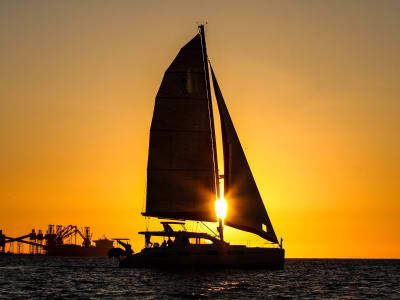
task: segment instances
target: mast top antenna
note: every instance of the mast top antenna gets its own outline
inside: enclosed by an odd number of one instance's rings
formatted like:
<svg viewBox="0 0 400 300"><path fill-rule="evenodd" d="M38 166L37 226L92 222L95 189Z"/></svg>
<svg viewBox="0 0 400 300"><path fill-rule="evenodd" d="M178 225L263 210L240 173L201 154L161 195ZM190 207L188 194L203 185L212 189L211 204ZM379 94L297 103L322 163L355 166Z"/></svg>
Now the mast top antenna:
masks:
<svg viewBox="0 0 400 300"><path fill-rule="evenodd" d="M198 23L198 28L200 29L205 27L204 26L208 24L207 20L206 22L202 23L204 22L199 23L200 22L196 22L197 25Z"/></svg>

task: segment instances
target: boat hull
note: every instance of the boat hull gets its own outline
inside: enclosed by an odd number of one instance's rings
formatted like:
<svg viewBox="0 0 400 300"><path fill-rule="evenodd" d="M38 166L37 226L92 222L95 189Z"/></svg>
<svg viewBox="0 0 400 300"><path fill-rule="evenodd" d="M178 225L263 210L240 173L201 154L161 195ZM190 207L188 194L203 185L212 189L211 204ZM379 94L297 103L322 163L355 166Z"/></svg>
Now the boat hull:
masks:
<svg viewBox="0 0 400 300"><path fill-rule="evenodd" d="M127 257L120 262L120 267L125 268L141 268L145 267L154 268L241 268L272 269L283 269L285 252L282 248L249 248L242 246L231 246L226 249L208 249L205 247L202 249L160 249L143 249L140 253Z"/></svg>

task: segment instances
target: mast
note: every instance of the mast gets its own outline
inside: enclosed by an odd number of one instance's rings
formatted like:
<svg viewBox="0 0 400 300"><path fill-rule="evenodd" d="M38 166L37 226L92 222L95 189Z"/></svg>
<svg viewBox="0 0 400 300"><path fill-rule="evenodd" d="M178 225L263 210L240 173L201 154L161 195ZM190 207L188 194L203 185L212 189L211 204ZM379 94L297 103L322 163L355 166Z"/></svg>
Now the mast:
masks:
<svg viewBox="0 0 400 300"><path fill-rule="evenodd" d="M215 177L216 192L217 200L221 199L220 198L220 191L219 180L218 165L217 152L216 143L215 130L213 113L212 104L211 93L209 73L208 64L208 59L206 45L204 26L203 24L199 25L202 44L203 56L207 88L207 94L209 106L210 122L212 139L213 157L214 161ZM218 218L219 225L217 229L218 229L219 235L222 242L223 240L223 222L222 218Z"/></svg>
<svg viewBox="0 0 400 300"><path fill-rule="evenodd" d="M207 94L209 109L210 120L211 132L212 141L213 155L215 175L215 180L217 199L221 198L220 197L219 179L217 154L216 145L215 130L213 113L212 104L211 93L209 73L208 64L208 60L205 37L204 26L203 24L199 25L201 38L203 55L203 60L206 78Z"/></svg>

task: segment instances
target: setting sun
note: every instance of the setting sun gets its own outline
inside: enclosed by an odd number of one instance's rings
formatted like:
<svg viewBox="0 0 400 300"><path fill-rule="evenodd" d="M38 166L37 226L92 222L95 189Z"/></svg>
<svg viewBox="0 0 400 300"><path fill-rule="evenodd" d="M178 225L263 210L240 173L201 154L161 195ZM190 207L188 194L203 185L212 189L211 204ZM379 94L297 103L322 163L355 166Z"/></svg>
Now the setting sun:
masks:
<svg viewBox="0 0 400 300"><path fill-rule="evenodd" d="M400 0L370 1L272 1L178 1L106 1L7 1L0 1L0 252L0 299L63 298L176 298L181 297L231 299L288 297L318 299L400 299L400 138Z"/></svg>
<svg viewBox="0 0 400 300"><path fill-rule="evenodd" d="M250 5L245 1L162 2L158 9L144 1L98 1L89 2L46 1L1 1L0 20L2 46L0 58L0 135L2 143L0 153L0 230L9 237L27 235L33 228L45 231L49 224L73 224L91 227L94 239L102 236L130 238L135 252L141 251L143 239L137 232L143 230L144 221L140 214L146 209L149 137L156 96L166 70L182 47L197 34L197 21L206 21L207 50L247 162L229 166L238 170L249 165L263 203L276 233L285 240L286 257L295 258L400 258L400 201L399 177L400 163L399 117L400 33L399 2L388 0L382 6L371 1L291 2L255 1ZM168 169L181 158L186 159L177 167L176 174L186 173L184 169L196 170L200 179L217 159L218 175L232 176L232 170L225 170L220 117L212 80L210 89L215 127L216 156L212 158L203 150L199 156L189 155L188 150L195 150L206 143L208 112L194 118L195 112L202 109L197 94L205 85L196 85L199 74L185 69L188 81L178 79L176 89L168 88L165 92L196 92L196 99L188 99L187 106L197 102L196 109L172 107L161 111L174 115L170 129L183 131L175 134L183 137L195 130L202 138L178 152L179 142L160 146L160 154L170 151L163 168ZM239 219L240 209L247 206L235 197L233 187L226 191L227 199L223 200L224 177L220 177L220 195L195 183L190 189L203 191L208 203L198 208L190 207L192 192L178 204L190 212L207 210L210 221L223 208L226 222ZM265 241L256 235L225 225L224 236L231 243L263 246ZM175 194L154 192L168 202ZM192 166L207 157L209 162L200 167ZM156 228L160 226L157 219L147 221ZM157 124L163 127L167 119L161 118ZM216 178L209 178L207 185L213 186ZM209 224L213 230L220 224ZM168 134L160 128L159 135Z"/></svg>
<svg viewBox="0 0 400 300"><path fill-rule="evenodd" d="M216 211L218 220L219 219L221 218L223 222L224 218L225 219L227 211L227 203L225 199L223 198L216 200L215 204L216 206Z"/></svg>

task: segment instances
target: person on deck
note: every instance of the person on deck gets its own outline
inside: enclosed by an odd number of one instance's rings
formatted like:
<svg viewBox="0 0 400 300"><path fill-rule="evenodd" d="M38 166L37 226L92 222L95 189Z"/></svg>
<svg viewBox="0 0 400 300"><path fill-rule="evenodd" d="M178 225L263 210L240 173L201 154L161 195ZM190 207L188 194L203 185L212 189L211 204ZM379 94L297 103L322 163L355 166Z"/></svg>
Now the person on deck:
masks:
<svg viewBox="0 0 400 300"><path fill-rule="evenodd" d="M169 248L173 246L173 242L169 236L167 243L167 244Z"/></svg>

